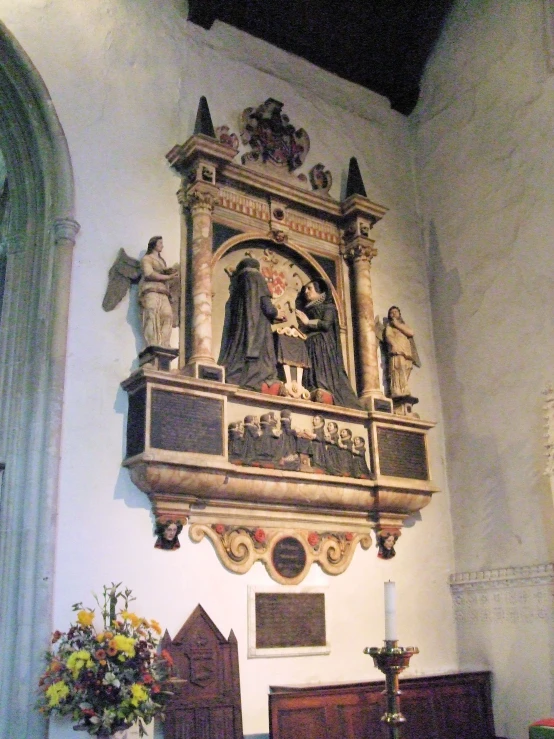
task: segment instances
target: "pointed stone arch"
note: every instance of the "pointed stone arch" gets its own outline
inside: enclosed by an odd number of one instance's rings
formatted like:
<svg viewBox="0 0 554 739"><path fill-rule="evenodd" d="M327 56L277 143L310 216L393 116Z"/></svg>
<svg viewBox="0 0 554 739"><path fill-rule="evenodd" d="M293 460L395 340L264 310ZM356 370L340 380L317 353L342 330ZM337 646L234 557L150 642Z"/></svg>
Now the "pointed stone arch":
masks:
<svg viewBox="0 0 554 739"><path fill-rule="evenodd" d="M5 466L0 494L0 654L0 736L45 737L47 729L44 719L34 708L37 678L42 666L42 654L50 640L62 409L72 253L79 226L73 218L74 197L73 176L66 139L43 80L13 35L0 22L0 148L6 163L10 197L9 218L4 230L5 289L0 325L0 463Z"/></svg>

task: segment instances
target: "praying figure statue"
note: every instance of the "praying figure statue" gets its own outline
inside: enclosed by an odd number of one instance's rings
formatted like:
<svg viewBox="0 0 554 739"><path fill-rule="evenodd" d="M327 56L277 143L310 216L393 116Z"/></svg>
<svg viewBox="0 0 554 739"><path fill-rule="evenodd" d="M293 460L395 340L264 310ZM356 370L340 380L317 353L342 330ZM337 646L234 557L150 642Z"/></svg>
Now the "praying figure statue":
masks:
<svg viewBox="0 0 554 739"><path fill-rule="evenodd" d="M402 398L411 396L408 382L413 366L421 367L414 339L414 331L404 322L400 310L397 306L392 306L388 312L388 321L384 330L384 338L387 350L388 362L388 370L390 386L390 393L392 398Z"/></svg>
<svg viewBox="0 0 554 739"><path fill-rule="evenodd" d="M232 277L230 289L230 296L227 302L221 350L218 363L226 367L226 382L238 385L242 388L258 391L267 390L275 385L280 385L277 375L277 363L271 326L273 322L285 321L284 313L273 305L270 292L266 282L260 271L260 263L255 258L247 257L240 261Z"/></svg>
<svg viewBox="0 0 554 739"><path fill-rule="evenodd" d="M306 347L311 366L304 372L304 384L312 393L313 399L318 400L316 393L323 391L331 395L333 404L346 407L360 409L361 405L351 385L344 367L337 310L325 280L316 279L303 287L297 302L296 316L302 332L307 335Z"/></svg>

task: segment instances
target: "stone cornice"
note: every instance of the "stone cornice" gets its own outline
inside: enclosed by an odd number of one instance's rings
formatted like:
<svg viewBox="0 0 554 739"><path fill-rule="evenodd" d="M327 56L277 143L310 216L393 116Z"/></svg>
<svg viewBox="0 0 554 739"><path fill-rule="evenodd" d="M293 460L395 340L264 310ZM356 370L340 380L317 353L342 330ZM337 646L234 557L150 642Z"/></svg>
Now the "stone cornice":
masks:
<svg viewBox="0 0 554 739"><path fill-rule="evenodd" d="M454 593L466 590L483 590L495 588L505 588L520 587L550 584L554 582L554 563L548 563L539 565L504 568L458 573L450 576L449 583Z"/></svg>
<svg viewBox="0 0 554 739"><path fill-rule="evenodd" d="M201 159L212 162L218 168L217 185L247 192L264 198L269 195L280 199L286 204L313 215L317 215L336 224L358 216L366 217L372 226L384 216L388 209L361 196L354 195L341 202L322 196L316 192L303 189L272 175L270 170L264 170L239 164L231 161L237 153L234 149L208 137L198 134L189 138L184 144L173 147L166 157L171 167L185 178L192 163Z"/></svg>

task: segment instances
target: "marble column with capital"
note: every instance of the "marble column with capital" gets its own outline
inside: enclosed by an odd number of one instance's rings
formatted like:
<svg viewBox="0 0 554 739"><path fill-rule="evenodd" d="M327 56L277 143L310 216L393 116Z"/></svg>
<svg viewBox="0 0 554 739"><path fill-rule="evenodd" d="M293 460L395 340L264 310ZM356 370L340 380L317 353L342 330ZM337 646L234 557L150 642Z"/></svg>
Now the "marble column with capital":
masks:
<svg viewBox="0 0 554 739"><path fill-rule="evenodd" d="M192 353L187 359L187 365L192 366L199 363L215 364L212 342L212 276L211 263L213 239L212 213L218 197L218 189L214 185L204 184L200 186L194 185L188 190L179 192L179 198L184 210L190 212L192 225L191 281L192 291L192 316L187 316L192 334Z"/></svg>
<svg viewBox="0 0 554 739"><path fill-rule="evenodd" d="M355 308L355 323L358 327L356 336L362 386L359 390L360 399L365 408L372 409L371 397L384 397L380 382L378 356L378 341L375 331L373 300L371 278L371 260L377 253L373 240L356 238L344 246L342 250L343 256L352 266L354 282Z"/></svg>

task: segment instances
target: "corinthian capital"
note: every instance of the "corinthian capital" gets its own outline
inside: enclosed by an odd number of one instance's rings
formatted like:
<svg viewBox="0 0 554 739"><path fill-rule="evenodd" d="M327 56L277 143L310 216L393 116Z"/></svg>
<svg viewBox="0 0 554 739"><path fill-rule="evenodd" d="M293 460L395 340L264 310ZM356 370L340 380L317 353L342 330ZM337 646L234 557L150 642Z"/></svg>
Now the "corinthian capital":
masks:
<svg viewBox="0 0 554 739"><path fill-rule="evenodd" d="M194 187L188 190L181 189L177 194L178 199L184 210L188 210L192 212L201 210L209 212L212 212L215 206L218 202L218 192L216 187Z"/></svg>
<svg viewBox="0 0 554 739"><path fill-rule="evenodd" d="M358 239L356 239L346 244L343 244L341 248L341 252L345 259L351 262L364 261L371 262L372 258L378 253L373 241Z"/></svg>

